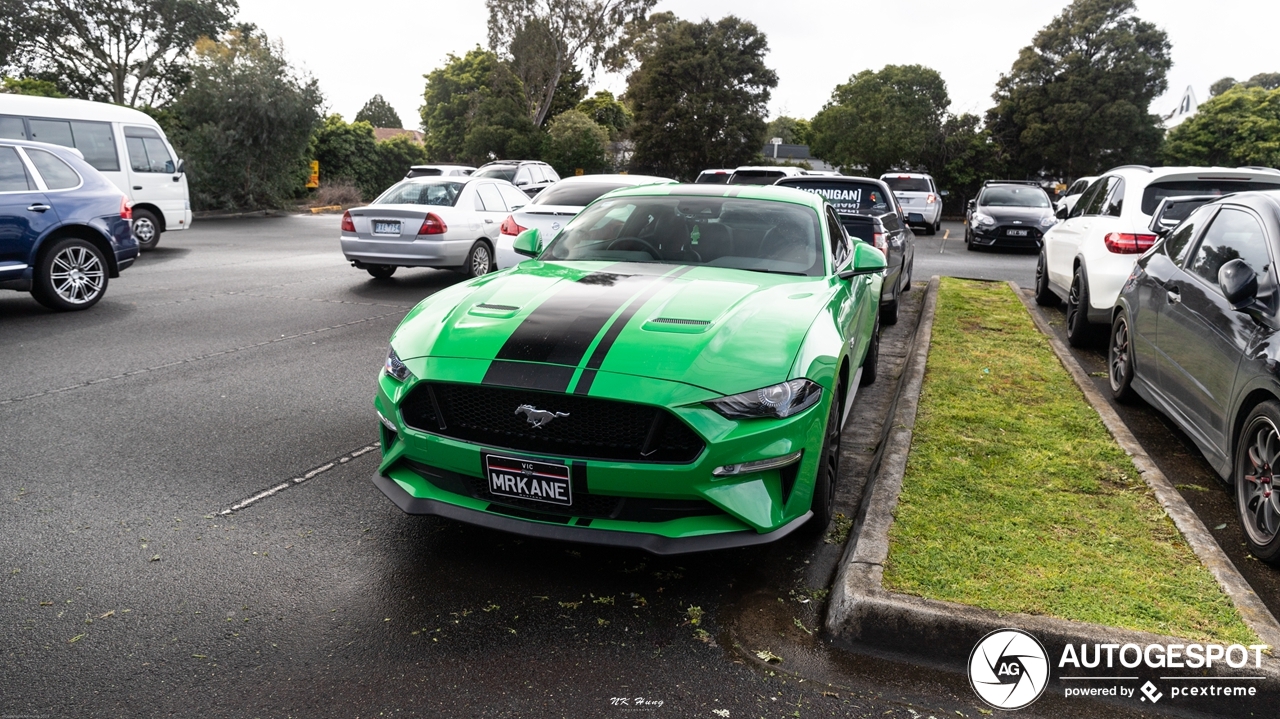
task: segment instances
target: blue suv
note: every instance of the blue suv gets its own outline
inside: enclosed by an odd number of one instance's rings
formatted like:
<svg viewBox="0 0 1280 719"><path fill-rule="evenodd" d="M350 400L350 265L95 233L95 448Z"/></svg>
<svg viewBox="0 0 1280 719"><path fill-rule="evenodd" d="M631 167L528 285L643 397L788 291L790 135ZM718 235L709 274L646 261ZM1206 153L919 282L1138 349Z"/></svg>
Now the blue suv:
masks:
<svg viewBox="0 0 1280 719"><path fill-rule="evenodd" d="M38 302L51 309L63 311L87 309L97 303L106 292L108 281L133 263L140 250L131 228L131 203L115 185L84 161L78 151L44 143L0 139L0 289L29 291Z"/></svg>

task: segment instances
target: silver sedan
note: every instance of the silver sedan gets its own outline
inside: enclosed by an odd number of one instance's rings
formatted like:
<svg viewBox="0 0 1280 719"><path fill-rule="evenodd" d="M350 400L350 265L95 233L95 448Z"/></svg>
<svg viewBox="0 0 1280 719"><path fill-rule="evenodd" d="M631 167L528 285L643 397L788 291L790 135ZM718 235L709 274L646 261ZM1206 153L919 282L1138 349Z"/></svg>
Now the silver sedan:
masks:
<svg viewBox="0 0 1280 719"><path fill-rule="evenodd" d="M351 209L343 214L340 241L344 256L356 267L379 279L389 278L398 267L434 267L455 269L472 278L495 270L495 250L503 220L529 202L527 195L508 182L487 178L447 176L410 178L396 184L367 206Z"/></svg>

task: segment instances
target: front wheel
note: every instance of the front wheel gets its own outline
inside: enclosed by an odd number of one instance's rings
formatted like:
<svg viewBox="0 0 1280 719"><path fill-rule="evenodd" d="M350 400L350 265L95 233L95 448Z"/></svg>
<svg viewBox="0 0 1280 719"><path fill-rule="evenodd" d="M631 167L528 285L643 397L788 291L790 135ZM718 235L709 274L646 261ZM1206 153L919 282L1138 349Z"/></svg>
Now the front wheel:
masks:
<svg viewBox="0 0 1280 719"><path fill-rule="evenodd" d="M60 311L84 310L96 304L105 293L108 282L108 270L105 258L101 251L91 243L77 238L66 238L55 243L43 256L37 264L31 294L44 307Z"/></svg>
<svg viewBox="0 0 1280 719"><path fill-rule="evenodd" d="M1130 401L1134 395L1132 384L1134 374L1132 337L1128 316L1124 310L1117 314L1112 325L1108 347L1108 376L1111 393L1114 399L1121 402Z"/></svg>
<svg viewBox="0 0 1280 719"><path fill-rule="evenodd" d="M1060 300L1050 287L1047 275L1047 261L1043 250L1038 259L1035 275L1035 294L1034 298L1037 304L1043 306L1055 306L1059 304Z"/></svg>
<svg viewBox="0 0 1280 719"><path fill-rule="evenodd" d="M469 278L475 278L493 271L493 264L492 253L487 243L481 241L475 243L468 254L462 269L464 274Z"/></svg>
<svg viewBox="0 0 1280 719"><path fill-rule="evenodd" d="M834 515L835 495L839 476L841 433L840 395L838 391L833 397L829 408L822 453L815 477L811 510L813 515L806 527L811 534L820 535L826 530Z"/></svg>
<svg viewBox="0 0 1280 719"><path fill-rule="evenodd" d="M1091 338L1091 328L1087 315L1089 300L1087 283L1082 266L1077 266L1074 272L1071 286L1068 295L1066 310L1066 333L1069 344L1075 347L1085 346Z"/></svg>
<svg viewBox="0 0 1280 719"><path fill-rule="evenodd" d="M1274 483L1275 466L1280 457L1280 403L1269 401L1259 405L1249 415L1236 452L1233 480L1235 485L1239 516L1250 551L1257 558L1274 565L1280 564L1280 495L1276 491Z"/></svg>
<svg viewBox="0 0 1280 719"><path fill-rule="evenodd" d="M135 238L138 242L140 251L150 251L158 245L161 236L160 223L154 214L144 209L135 209L133 212L132 227Z"/></svg>

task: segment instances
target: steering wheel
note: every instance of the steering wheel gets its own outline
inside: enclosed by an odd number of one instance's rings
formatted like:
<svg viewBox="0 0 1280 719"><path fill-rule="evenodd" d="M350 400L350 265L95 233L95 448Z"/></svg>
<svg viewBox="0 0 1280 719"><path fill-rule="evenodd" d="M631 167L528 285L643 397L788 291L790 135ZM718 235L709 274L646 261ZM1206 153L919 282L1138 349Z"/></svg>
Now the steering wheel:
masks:
<svg viewBox="0 0 1280 719"><path fill-rule="evenodd" d="M622 243L632 243L640 245L642 249L648 253L653 259L658 260L662 259L660 252L649 243L642 239L634 237L625 237L623 238L618 238L610 242L604 249L609 250L615 249L615 245Z"/></svg>

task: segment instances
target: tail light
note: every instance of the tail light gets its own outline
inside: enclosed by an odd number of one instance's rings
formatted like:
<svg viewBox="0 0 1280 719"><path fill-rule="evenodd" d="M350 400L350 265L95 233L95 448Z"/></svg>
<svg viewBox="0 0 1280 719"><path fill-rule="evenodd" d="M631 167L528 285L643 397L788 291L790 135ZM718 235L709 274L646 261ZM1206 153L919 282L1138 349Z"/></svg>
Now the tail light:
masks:
<svg viewBox="0 0 1280 719"><path fill-rule="evenodd" d="M937 202L937 196L931 193L926 196L926 204L933 204Z"/></svg>
<svg viewBox="0 0 1280 719"><path fill-rule="evenodd" d="M439 216L434 213L428 213L417 235L437 235L446 233L448 229L447 225Z"/></svg>
<svg viewBox="0 0 1280 719"><path fill-rule="evenodd" d="M520 225L515 221L513 216L509 215L503 222L500 227L500 233L503 235L516 236L528 229Z"/></svg>
<svg viewBox="0 0 1280 719"><path fill-rule="evenodd" d="M873 246L882 251L887 251L888 247L887 241L885 233L877 232L873 234Z"/></svg>
<svg viewBox="0 0 1280 719"><path fill-rule="evenodd" d="M344 211L341 222L341 231L352 233L356 233L356 229L349 212Z"/></svg>
<svg viewBox="0 0 1280 719"><path fill-rule="evenodd" d="M125 220L131 221L133 216L132 202L125 196L121 196L120 212L120 217Z"/></svg>
<svg viewBox="0 0 1280 719"><path fill-rule="evenodd" d="M1149 249L1157 240L1157 236L1153 234L1115 233L1108 233L1104 238L1104 243L1109 252L1120 254L1140 254Z"/></svg>

